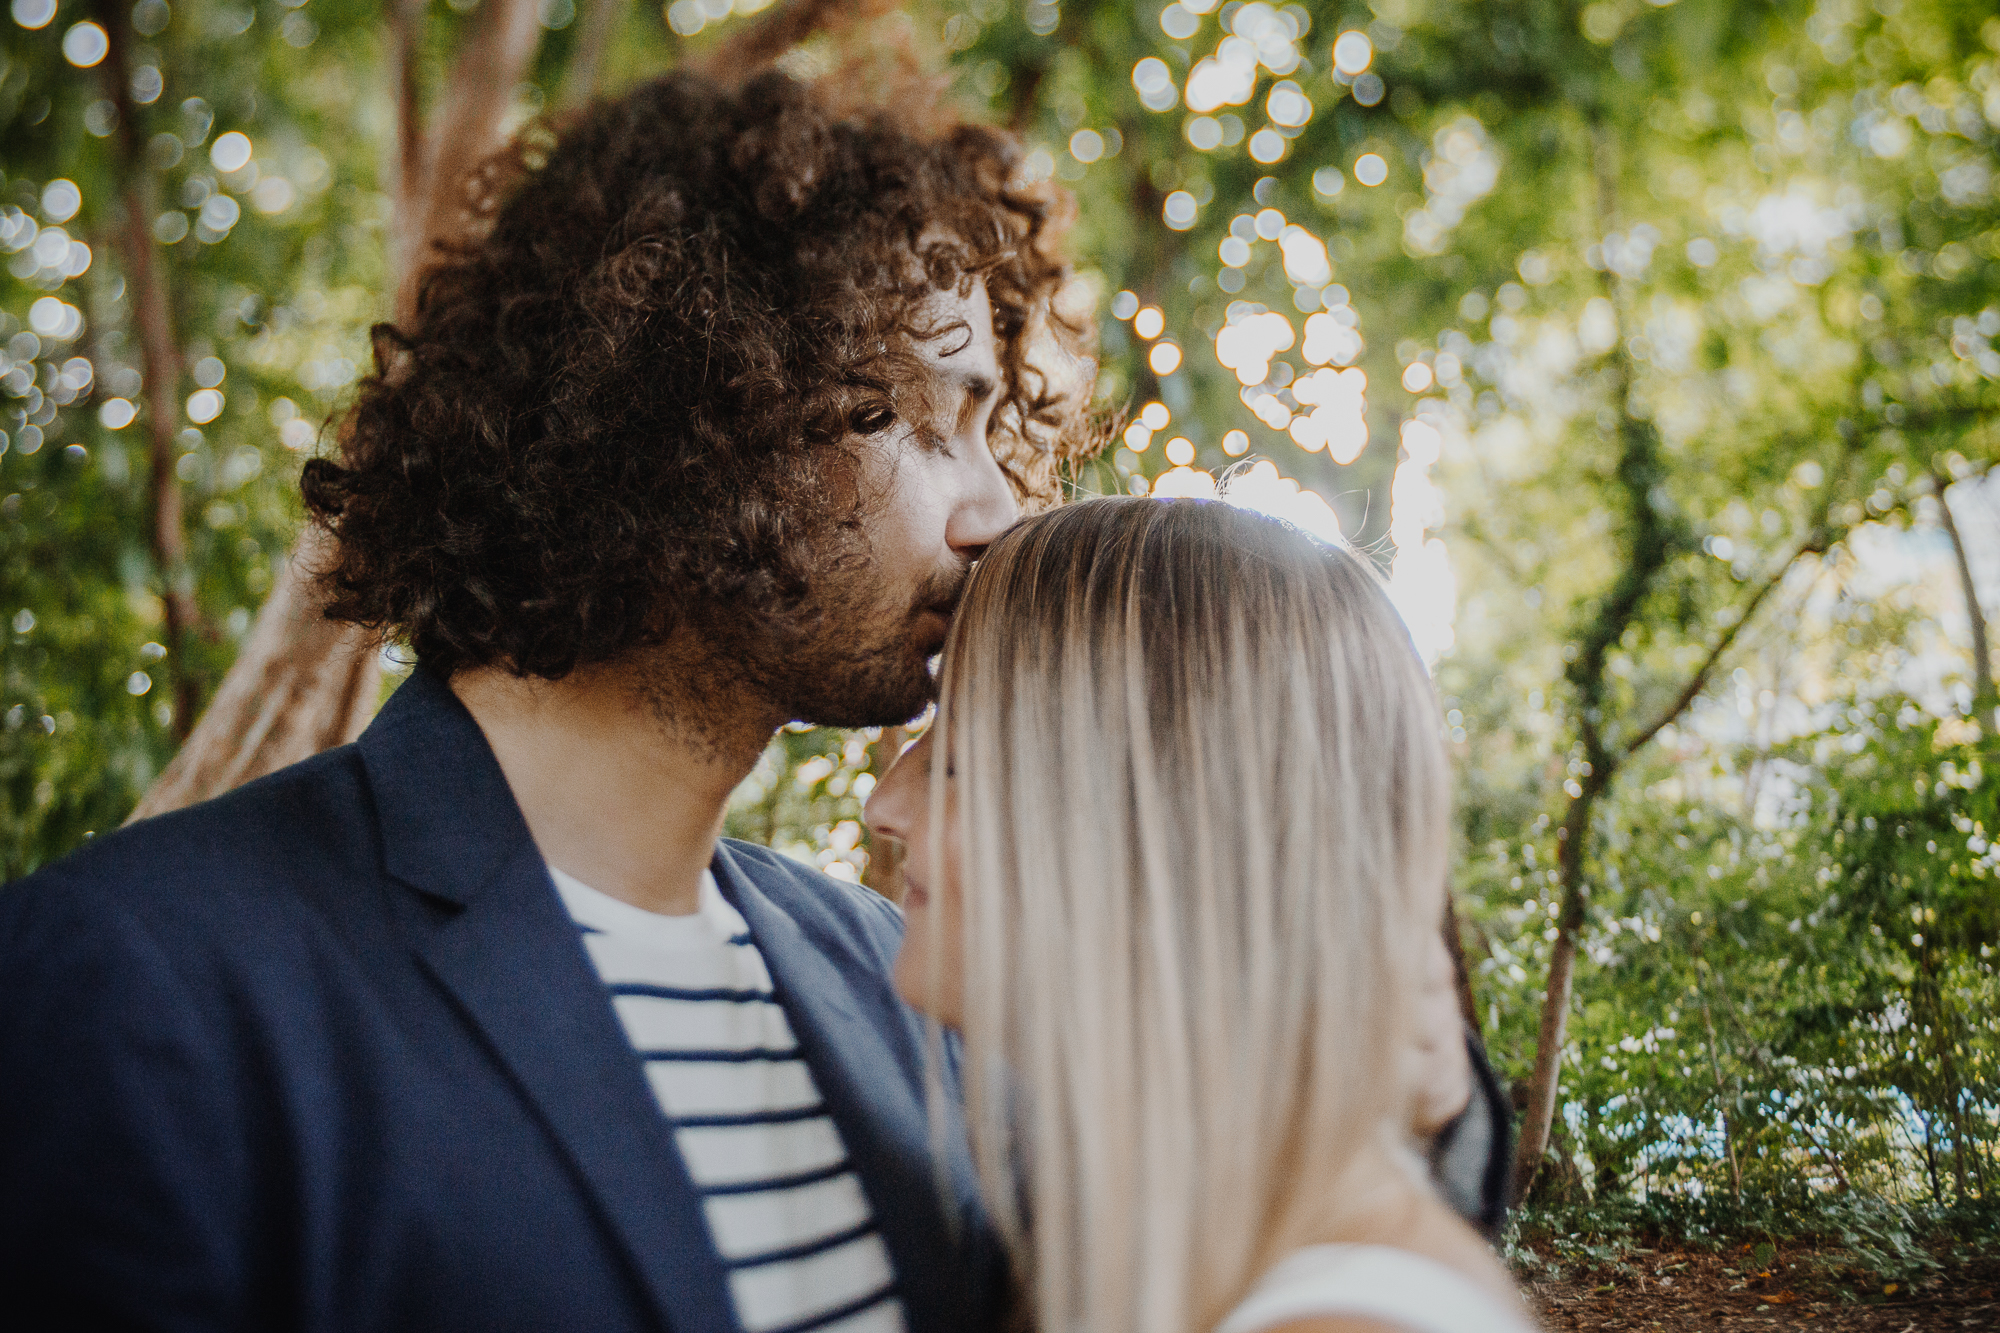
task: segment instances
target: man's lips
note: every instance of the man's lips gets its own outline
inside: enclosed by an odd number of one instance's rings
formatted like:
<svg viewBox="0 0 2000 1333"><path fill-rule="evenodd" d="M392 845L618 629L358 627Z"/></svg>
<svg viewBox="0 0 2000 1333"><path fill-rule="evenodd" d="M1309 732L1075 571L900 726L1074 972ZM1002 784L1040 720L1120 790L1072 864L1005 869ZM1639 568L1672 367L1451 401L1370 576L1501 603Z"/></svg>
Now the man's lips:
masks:
<svg viewBox="0 0 2000 1333"><path fill-rule="evenodd" d="M948 636L949 623L953 607L925 607L918 614L918 640L926 657L932 656L941 651Z"/></svg>

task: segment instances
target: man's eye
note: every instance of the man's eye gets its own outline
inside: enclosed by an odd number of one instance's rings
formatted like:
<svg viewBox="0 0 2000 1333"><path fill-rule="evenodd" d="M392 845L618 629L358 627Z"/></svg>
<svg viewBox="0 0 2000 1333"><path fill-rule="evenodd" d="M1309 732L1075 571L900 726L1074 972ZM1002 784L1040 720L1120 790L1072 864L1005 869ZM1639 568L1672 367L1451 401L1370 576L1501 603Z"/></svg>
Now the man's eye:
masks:
<svg viewBox="0 0 2000 1333"><path fill-rule="evenodd" d="M886 430L896 420L894 409L886 403L872 403L857 409L850 420L850 427L856 435L871 436Z"/></svg>

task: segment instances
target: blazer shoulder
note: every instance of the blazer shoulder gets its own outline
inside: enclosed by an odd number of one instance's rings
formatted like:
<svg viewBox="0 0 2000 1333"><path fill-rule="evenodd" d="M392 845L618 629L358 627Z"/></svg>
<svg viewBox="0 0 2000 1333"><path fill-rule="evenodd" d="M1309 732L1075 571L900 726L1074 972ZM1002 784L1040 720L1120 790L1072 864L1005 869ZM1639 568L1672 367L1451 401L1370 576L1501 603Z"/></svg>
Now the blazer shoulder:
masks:
<svg viewBox="0 0 2000 1333"><path fill-rule="evenodd" d="M0 921L18 929L31 919L52 914L79 923L92 917L135 916L171 929L177 920L204 929L220 911L239 914L310 864L330 877L349 878L378 861L372 802L360 759L351 744L321 754L207 801L152 817L91 839L61 859L0 890Z"/></svg>
<svg viewBox="0 0 2000 1333"><path fill-rule="evenodd" d="M834 877L766 847L733 839L721 840L736 866L759 890L803 923L821 918L846 930L862 932L873 951L887 950L891 957L900 943L905 926L901 908L871 889Z"/></svg>

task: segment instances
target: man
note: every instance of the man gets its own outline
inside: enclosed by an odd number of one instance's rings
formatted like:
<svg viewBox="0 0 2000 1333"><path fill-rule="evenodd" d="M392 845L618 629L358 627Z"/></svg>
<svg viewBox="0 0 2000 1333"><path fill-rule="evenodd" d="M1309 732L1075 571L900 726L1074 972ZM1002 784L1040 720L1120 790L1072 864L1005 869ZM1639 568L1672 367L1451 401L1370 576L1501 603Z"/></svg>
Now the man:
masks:
<svg viewBox="0 0 2000 1333"><path fill-rule="evenodd" d="M919 712L932 690L928 669L969 564L1027 502L1051 499L1058 461L1086 448L1087 334L1066 318L1055 198L1013 183L1019 148L987 130L841 117L799 83L771 74L738 91L677 74L594 109L496 180L489 232L430 276L413 328L378 331L378 370L354 409L343 462L308 466L306 503L335 538L329 612L408 641L420 664L361 740L212 802L110 835L0 897L0 1285L27 1326L102 1329L548 1329L883 1333L991 1327L1006 1289L959 1139L933 1159L922 1038L888 982L901 922L888 903L759 849L718 840L726 797L784 721L888 725Z"/></svg>

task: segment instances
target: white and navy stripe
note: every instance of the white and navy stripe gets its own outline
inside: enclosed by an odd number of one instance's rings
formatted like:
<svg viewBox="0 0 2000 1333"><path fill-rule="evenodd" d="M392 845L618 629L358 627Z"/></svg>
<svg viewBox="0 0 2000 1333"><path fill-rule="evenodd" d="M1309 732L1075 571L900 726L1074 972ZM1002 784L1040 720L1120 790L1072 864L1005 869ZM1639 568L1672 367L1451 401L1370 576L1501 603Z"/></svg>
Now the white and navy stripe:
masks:
<svg viewBox="0 0 2000 1333"><path fill-rule="evenodd" d="M704 872L698 912L681 918L650 913L594 890L553 867L551 876L606 987L698 1191L717 1250L729 1268L729 1283L739 1322L750 1333L904 1333L894 1270L857 1175L774 992L768 971L744 921Z"/></svg>

